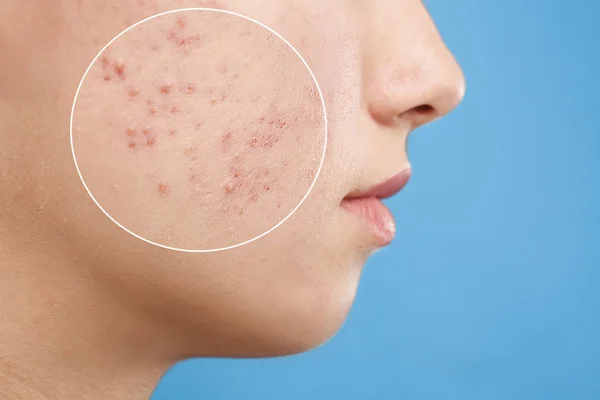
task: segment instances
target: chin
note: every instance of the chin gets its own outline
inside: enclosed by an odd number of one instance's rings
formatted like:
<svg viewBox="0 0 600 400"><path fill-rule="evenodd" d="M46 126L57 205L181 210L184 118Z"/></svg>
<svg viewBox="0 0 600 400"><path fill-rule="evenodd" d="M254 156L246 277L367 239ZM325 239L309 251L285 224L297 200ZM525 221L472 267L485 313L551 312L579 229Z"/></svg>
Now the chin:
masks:
<svg viewBox="0 0 600 400"><path fill-rule="evenodd" d="M239 352L228 356L237 357L270 357L285 356L303 353L321 346L333 338L343 325L354 301L362 268L356 268L351 271L347 271L343 278L333 282L322 281L318 284L298 286L279 294L276 302L267 301L250 313L245 309L246 315L250 316L245 323L232 329L237 332L243 332L243 336L237 339L242 341Z"/></svg>

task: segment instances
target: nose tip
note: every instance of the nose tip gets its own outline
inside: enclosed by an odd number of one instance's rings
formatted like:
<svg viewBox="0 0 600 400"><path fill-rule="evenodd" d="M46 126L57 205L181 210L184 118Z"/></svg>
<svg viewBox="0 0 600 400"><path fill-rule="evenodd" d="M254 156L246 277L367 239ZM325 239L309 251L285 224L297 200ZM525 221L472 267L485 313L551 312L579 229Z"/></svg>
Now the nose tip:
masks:
<svg viewBox="0 0 600 400"><path fill-rule="evenodd" d="M394 125L404 120L413 128L427 123L445 115L454 109L462 100L465 94L466 86L464 75L458 64L445 47L435 55L413 57L410 62L406 61L396 62L390 61L379 68L369 86L367 95L369 112L374 119L383 125Z"/></svg>

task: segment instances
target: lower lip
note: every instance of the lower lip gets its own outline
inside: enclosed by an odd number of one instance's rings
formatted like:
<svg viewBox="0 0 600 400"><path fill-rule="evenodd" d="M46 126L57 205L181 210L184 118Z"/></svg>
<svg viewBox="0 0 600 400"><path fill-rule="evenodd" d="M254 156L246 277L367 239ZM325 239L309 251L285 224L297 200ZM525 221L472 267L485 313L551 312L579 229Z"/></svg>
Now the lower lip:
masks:
<svg viewBox="0 0 600 400"><path fill-rule="evenodd" d="M359 217L365 224L376 239L380 246L385 246L391 243L395 236L396 227L394 218L390 210L376 197L367 197L365 198L344 199L341 204L343 208Z"/></svg>

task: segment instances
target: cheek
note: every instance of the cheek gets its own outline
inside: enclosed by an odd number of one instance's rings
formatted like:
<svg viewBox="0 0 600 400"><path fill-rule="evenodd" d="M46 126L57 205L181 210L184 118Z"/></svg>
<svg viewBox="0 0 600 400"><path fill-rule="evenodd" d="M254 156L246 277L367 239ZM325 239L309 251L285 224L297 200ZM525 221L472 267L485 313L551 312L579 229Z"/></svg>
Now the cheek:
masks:
<svg viewBox="0 0 600 400"><path fill-rule="evenodd" d="M263 27L237 16L211 11L190 11L165 15L138 25L118 38L97 58L83 81L74 107L72 132L74 152L79 170L90 193L107 214L123 227L145 239L162 245L191 250L202 250L226 247L250 240L274 227L296 208L314 182L322 158L325 142L324 112L317 87L307 67L285 42Z"/></svg>

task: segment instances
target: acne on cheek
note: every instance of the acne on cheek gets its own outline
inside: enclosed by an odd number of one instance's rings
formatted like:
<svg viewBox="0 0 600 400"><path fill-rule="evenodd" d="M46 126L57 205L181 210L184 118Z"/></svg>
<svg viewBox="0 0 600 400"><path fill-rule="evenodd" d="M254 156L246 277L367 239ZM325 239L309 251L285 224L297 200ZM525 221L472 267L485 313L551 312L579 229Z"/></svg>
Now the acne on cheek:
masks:
<svg viewBox="0 0 600 400"><path fill-rule="evenodd" d="M241 214L265 196L278 196L281 192L281 176L294 176L288 170L289 160L281 161L281 157L270 157L275 152L296 150L289 147L289 143L299 143L303 138L298 134L302 119L301 115L274 101L266 105L261 95L242 97L237 88L245 79L225 62L215 62L210 80L180 78L182 74L171 80L141 83L140 72L133 63L117 55L105 54L99 59L100 67L99 83L112 86L111 92L116 92L128 109L135 110L130 122L117 129L117 139L128 156L137 157L160 152L167 148L181 150L174 152L181 159L172 165L180 165L185 169L174 172L187 178L184 185L176 184L163 176L161 180L150 182L153 194L163 197L200 194L205 199L215 197L226 204L226 210ZM187 18L180 15L156 42L149 46L148 52L169 52L185 58L192 50L201 48L209 38L190 30ZM214 177L214 169L206 168L206 158L214 158L215 152L226 164L220 177ZM222 122L237 118L235 110L243 109L257 110L252 116L239 117L244 123L232 121L230 127ZM204 123L210 118L218 120L219 124ZM275 200L276 207L281 207L281 200ZM223 82L217 86L206 82ZM201 138L214 138L203 143ZM191 137L195 145L189 145Z"/></svg>

